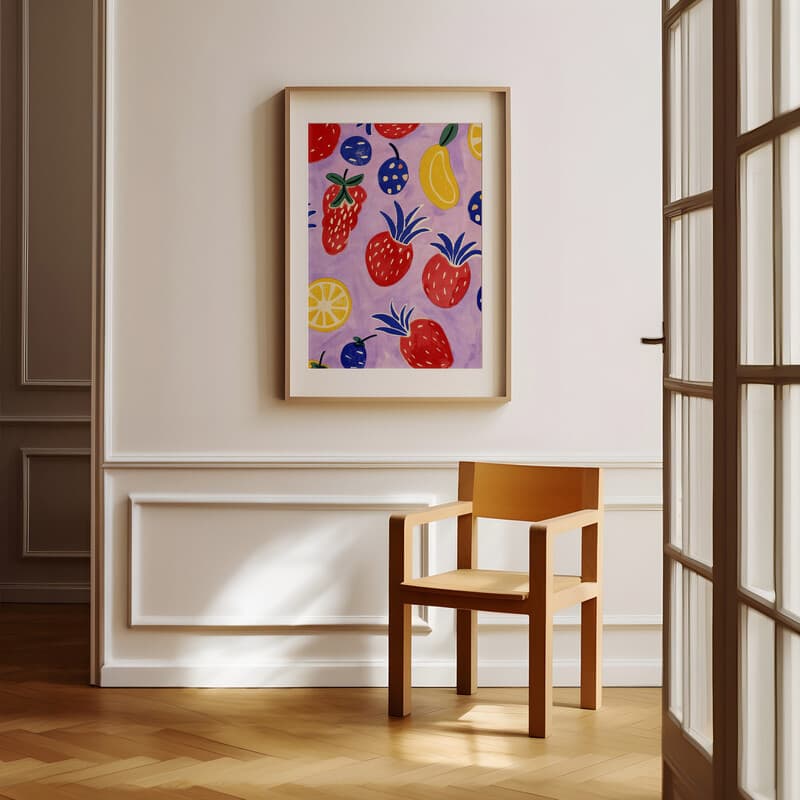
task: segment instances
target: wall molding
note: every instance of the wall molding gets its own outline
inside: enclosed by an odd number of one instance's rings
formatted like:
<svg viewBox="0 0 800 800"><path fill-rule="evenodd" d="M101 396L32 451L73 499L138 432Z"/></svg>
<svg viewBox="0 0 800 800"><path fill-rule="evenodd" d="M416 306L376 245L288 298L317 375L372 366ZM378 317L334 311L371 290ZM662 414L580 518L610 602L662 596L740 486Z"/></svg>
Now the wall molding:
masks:
<svg viewBox="0 0 800 800"><path fill-rule="evenodd" d="M21 148L21 202L20 309L20 386L27 388L66 388L70 387L85 388L91 387L92 383L91 378L31 378L29 370L29 346L28 341L29 319L29 241L30 215L30 177L29 173L30 149L30 0L22 0L21 9Z"/></svg>
<svg viewBox="0 0 800 800"><path fill-rule="evenodd" d="M0 603L89 603L90 588L88 583L71 584L51 582L18 583L0 583Z"/></svg>
<svg viewBox="0 0 800 800"><path fill-rule="evenodd" d="M47 423L55 424L66 423L70 423L91 424L91 416L75 415L18 415L0 414L0 424L14 424Z"/></svg>
<svg viewBox="0 0 800 800"><path fill-rule="evenodd" d="M383 630L388 629L388 617L371 615L293 616L237 616L234 622L231 618L211 615L197 616L145 615L135 612L138 607L136 572L138 567L137 546L141 538L141 508L147 505L259 507L266 506L273 510L309 511L411 511L432 505L436 499L433 495L360 496L268 495L238 494L170 493L134 493L129 495L128 564L128 628L252 629L277 629L281 631L304 629L314 629L358 631ZM429 633L432 629L428 620L428 608L414 606L412 617L412 630L417 633ZM429 553L429 527L424 525L420 527L421 572L428 575Z"/></svg>
<svg viewBox="0 0 800 800"><path fill-rule="evenodd" d="M288 660L250 665L235 664L179 665L149 660L113 662L102 667L101 685L107 687L217 687L250 688L321 687L387 687L387 668L385 659L363 660ZM606 659L603 663L603 686L661 686L662 659ZM478 686L524 687L528 685L528 665L526 660L486 660L478 661ZM429 661L415 659L412 669L412 683L418 687L455 687L455 660ZM579 659L554 659L553 682L555 686L579 686Z"/></svg>
<svg viewBox="0 0 800 800"><path fill-rule="evenodd" d="M288 457L284 455L271 456L194 454L142 454L120 453L105 460L101 466L105 469L186 469L209 468L276 469L389 469L422 470L431 469L456 470L459 463L451 456L424 456L402 455L396 457L363 455L342 457L325 455ZM470 460L504 463L529 464L545 464L555 466L597 466L610 470L662 470L663 462L657 459L639 459L635 456L579 455L566 457L549 454L532 456L470 456Z"/></svg>
<svg viewBox="0 0 800 800"><path fill-rule="evenodd" d="M647 496L635 497L611 496L606 499L604 506L604 511L656 511L661 512L663 509L663 502L661 496Z"/></svg>
<svg viewBox="0 0 800 800"><path fill-rule="evenodd" d="M30 542L30 486L31 482L30 469L30 462L32 458L44 456L90 457L92 451L88 448L21 448L22 466L22 498L23 502L22 525L22 557L27 558L90 558L90 550L66 551L57 550L45 551L31 549Z"/></svg>
<svg viewBox="0 0 800 800"><path fill-rule="evenodd" d="M21 448L22 473L22 558L63 558L67 559L80 558L88 558L91 554L89 549L72 551L64 550L53 550L45 551L32 549L30 539L30 509L31 459L36 457L49 456L55 456L89 458L91 454L90 448L63 448L50 447L46 448Z"/></svg>

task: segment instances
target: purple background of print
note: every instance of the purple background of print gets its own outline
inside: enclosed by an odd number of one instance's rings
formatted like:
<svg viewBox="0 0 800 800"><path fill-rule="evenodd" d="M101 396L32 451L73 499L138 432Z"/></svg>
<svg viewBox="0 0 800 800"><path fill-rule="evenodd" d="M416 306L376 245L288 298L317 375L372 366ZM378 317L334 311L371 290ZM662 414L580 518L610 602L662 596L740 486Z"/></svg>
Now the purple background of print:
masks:
<svg viewBox="0 0 800 800"><path fill-rule="evenodd" d="M439 241L436 233L445 233L453 240L466 231L464 242L476 241L479 249L482 244L481 227L469 219L467 205L474 192L482 189L481 163L469 151L467 139L470 123L458 123L458 135L447 147L460 192L458 205L446 211L438 208L426 196L419 182L418 167L424 150L437 143L446 123L425 123L405 137L391 140L383 137L372 127L372 135L366 135L365 125L341 124L341 134L334 152L327 158L309 165L309 210L317 211L309 220L317 226L309 229L309 282L324 277L336 278L347 286L352 297L353 307L347 322L335 331L322 333L309 328L309 360L315 360L325 351L324 365L341 369L340 355L342 348L356 336L363 338L372 334L381 323L370 316L376 313L388 313L391 300L398 313L403 305L416 308L411 320L426 318L434 320L445 330L454 356L453 368L482 368L482 340L481 313L477 306L477 292L481 285L481 256L470 257L471 279L467 293L456 306L446 309L438 307L429 301L422 287L422 272L429 259L438 252L429 242ZM405 215L421 205L419 214L429 218L421 226L432 230L413 238L413 262L407 274L393 286L379 287L370 277L365 264L365 252L368 241L377 233L388 230L380 210L395 219L394 200L399 202ZM327 254L321 244L322 218L322 198L330 183L324 176L330 171L342 175L347 168L349 178L361 173L365 176L362 184L367 196L346 248L335 256ZM367 355L366 368L410 368L399 350L400 337L380 332L365 344ZM378 170L383 162L394 157L390 142L396 146L401 158L409 165L409 181L398 195L388 195L378 188ZM372 146L372 157L367 165L360 167L349 164L341 157L340 146L345 139L354 135L364 137Z"/></svg>

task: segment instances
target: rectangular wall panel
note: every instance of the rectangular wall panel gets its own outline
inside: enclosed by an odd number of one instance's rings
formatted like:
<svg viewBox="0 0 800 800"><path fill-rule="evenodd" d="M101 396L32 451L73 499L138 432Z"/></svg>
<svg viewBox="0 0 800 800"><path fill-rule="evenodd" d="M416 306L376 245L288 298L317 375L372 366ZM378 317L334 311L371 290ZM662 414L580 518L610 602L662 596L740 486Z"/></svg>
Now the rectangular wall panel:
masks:
<svg viewBox="0 0 800 800"><path fill-rule="evenodd" d="M42 448L22 450L22 483L23 515L22 519L23 557L77 557L88 558L90 531L90 449Z"/></svg>
<svg viewBox="0 0 800 800"><path fill-rule="evenodd" d="M387 616L387 514L429 505L430 498L366 498L262 497L250 495L209 496L199 495L133 495L130 500L130 626L253 626L386 625Z"/></svg>
<svg viewBox="0 0 800 800"><path fill-rule="evenodd" d="M92 172L92 0L22 0L22 260L21 381L23 385L88 385L90 374L91 328Z"/></svg>

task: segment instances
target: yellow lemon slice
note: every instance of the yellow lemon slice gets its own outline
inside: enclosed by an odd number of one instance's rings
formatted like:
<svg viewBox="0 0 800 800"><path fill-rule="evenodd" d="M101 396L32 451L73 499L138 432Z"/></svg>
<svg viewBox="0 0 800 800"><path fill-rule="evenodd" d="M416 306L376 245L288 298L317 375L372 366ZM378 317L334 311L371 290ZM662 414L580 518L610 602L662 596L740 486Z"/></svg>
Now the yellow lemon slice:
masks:
<svg viewBox="0 0 800 800"><path fill-rule="evenodd" d="M447 149L438 145L433 145L423 155L420 166L420 176L423 189L429 198L435 205L444 210L454 207L459 202L459 187L452 169Z"/></svg>
<svg viewBox="0 0 800 800"><path fill-rule="evenodd" d="M319 331L332 331L342 326L350 315L352 308L352 299L347 287L341 282L333 278L322 278L309 283L308 306L308 323L310 328Z"/></svg>
<svg viewBox="0 0 800 800"><path fill-rule="evenodd" d="M471 124L468 131L468 145L471 153L476 159L481 160L482 158L482 124Z"/></svg>

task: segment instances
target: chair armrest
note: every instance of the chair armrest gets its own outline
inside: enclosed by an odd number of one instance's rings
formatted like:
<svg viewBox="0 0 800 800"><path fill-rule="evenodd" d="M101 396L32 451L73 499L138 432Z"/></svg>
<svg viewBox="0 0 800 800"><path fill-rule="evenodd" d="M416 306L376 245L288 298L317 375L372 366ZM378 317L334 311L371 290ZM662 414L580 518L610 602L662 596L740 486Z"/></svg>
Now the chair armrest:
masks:
<svg viewBox="0 0 800 800"><path fill-rule="evenodd" d="M445 519L471 514L473 507L472 501L456 501L404 514L391 515L389 525L389 587L397 586L404 580L412 576L412 535L414 526Z"/></svg>
<svg viewBox="0 0 800 800"><path fill-rule="evenodd" d="M406 514L391 515L390 520L390 528L397 528L401 522L405 531L417 525L471 514L473 509L472 501L456 501L427 508Z"/></svg>
<svg viewBox="0 0 800 800"><path fill-rule="evenodd" d="M601 521L602 510L598 509L587 509L532 523L530 530L531 534L543 534L554 535L558 534L597 523Z"/></svg>

